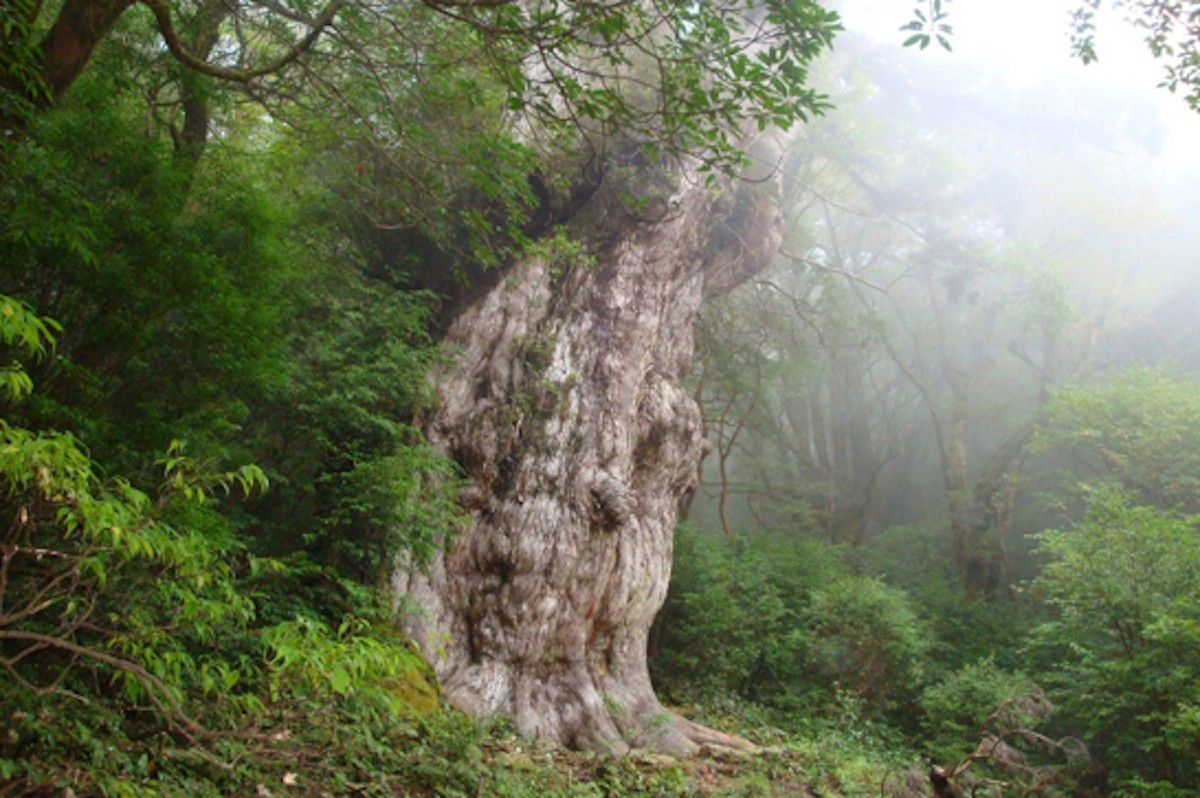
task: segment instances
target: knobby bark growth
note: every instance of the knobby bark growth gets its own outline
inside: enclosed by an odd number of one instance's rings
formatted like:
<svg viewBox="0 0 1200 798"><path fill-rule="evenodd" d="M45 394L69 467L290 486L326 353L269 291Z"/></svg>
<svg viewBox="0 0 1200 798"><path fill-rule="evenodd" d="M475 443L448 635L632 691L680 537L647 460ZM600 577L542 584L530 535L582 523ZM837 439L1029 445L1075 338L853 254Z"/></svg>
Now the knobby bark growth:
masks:
<svg viewBox="0 0 1200 798"><path fill-rule="evenodd" d="M562 264L549 255L520 261L488 294L459 314L447 337L460 354L439 378L440 406L425 423L430 440L459 462L471 481L466 500L472 523L425 574L414 568L399 568L394 586L412 599L406 627L433 663L449 701L472 714L506 713L520 733L583 748L620 752L639 747L684 754L702 745L744 746L745 742L698 726L666 712L655 696L647 668L647 632L667 593L678 501L695 482L702 447L700 409L681 385L693 355L693 322L706 292L727 290L766 265L780 246L782 231L776 186L725 181L707 187L692 168L682 168L670 202L651 203L639 214L598 198L582 211L576 230L598 244L593 263Z"/></svg>

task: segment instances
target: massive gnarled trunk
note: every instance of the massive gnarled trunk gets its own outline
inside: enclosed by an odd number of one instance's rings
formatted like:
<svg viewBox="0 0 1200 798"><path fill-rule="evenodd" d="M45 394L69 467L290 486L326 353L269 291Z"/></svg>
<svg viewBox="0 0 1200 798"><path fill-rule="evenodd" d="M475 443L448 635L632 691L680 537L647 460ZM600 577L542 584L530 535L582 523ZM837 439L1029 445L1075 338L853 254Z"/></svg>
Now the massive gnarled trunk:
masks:
<svg viewBox="0 0 1200 798"><path fill-rule="evenodd" d="M719 183L715 189L684 169L674 194L652 217L585 209L581 225L604 228L593 262L564 264L552 256L528 258L457 318L447 336L459 354L439 379L440 407L425 423L430 439L462 465L472 484L465 499L473 522L426 574L400 568L395 584L419 609L407 614L407 629L428 654L450 702L473 714L507 713L520 733L577 747L621 752L635 747L682 753L705 743L733 745L739 742L666 713L654 694L647 667L647 634L667 591L678 500L693 484L702 452L699 409L679 384L691 368L693 322L706 291L725 290L764 266L779 247L782 233L776 193L770 184Z"/></svg>

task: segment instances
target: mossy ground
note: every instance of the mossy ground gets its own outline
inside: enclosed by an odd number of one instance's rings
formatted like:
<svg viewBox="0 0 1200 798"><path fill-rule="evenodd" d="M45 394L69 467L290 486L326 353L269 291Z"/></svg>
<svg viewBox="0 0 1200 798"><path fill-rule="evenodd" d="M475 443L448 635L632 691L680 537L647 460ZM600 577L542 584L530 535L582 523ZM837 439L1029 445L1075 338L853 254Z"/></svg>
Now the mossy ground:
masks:
<svg viewBox="0 0 1200 798"><path fill-rule="evenodd" d="M377 763L381 770L368 778L377 788L386 786L386 794L445 798L499 796L510 798L677 798L692 796L711 798L808 798L891 794L891 788L905 781L913 770L913 759L902 752L890 751L878 740L831 726L816 727L794 735L770 727L748 728L735 716L725 716L720 726L750 736L760 747L750 753L708 749L693 757L677 758L642 752L619 756L573 751L513 736L502 721L480 723L446 710L392 736L397 745ZM287 768L271 774L277 783L261 785L275 795L323 795L378 794L364 782L346 778L321 766L309 776L300 769ZM700 713L712 722L712 713Z"/></svg>

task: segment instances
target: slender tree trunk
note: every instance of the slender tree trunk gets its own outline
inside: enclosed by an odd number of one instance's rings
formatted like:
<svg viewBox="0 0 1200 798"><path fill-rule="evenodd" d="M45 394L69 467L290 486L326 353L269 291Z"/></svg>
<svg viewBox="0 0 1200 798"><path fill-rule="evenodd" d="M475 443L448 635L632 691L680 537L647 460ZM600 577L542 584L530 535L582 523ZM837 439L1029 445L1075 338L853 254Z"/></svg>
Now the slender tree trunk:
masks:
<svg viewBox="0 0 1200 798"><path fill-rule="evenodd" d="M948 428L942 434L945 443L941 460L954 559L960 575L966 582L970 583L970 561L972 557L973 505L967 469L969 400L966 389L955 381L951 386L952 394Z"/></svg>
<svg viewBox="0 0 1200 798"><path fill-rule="evenodd" d="M775 188L762 185L709 187L687 172L661 215L650 221L591 207L587 226L604 228L607 243L591 265L575 264L564 270L543 257L525 260L455 321L447 337L461 354L439 380L441 404L425 426L431 440L460 463L472 482L465 500L473 521L425 574L402 566L394 583L418 607L406 616L407 630L430 657L450 702L473 714L507 713L520 733L583 748L621 752L634 747L684 753L704 744L745 745L742 741L691 724L664 711L654 694L647 666L647 632L667 593L678 501L695 482L701 451L701 420L697 404L681 386L693 354L692 325L706 291L726 290L766 265L782 240ZM737 231L722 228L732 218L739 219Z"/></svg>
<svg viewBox="0 0 1200 798"><path fill-rule="evenodd" d="M171 131L175 147L176 161L187 173L189 186L197 164L207 144L211 119L209 97L212 87L212 79L193 70L183 69L180 74L180 97L184 123L178 128L172 126ZM187 26L190 30L189 51L199 59L207 61L218 43L221 26L232 12L232 6L225 0L204 0L192 19L188 20Z"/></svg>

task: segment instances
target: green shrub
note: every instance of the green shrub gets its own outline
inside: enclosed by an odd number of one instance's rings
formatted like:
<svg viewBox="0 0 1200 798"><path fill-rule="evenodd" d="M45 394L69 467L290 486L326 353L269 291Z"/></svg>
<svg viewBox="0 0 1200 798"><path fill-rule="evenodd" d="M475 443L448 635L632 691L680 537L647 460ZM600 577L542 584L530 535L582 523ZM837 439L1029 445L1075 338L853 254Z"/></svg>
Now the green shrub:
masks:
<svg viewBox="0 0 1200 798"><path fill-rule="evenodd" d="M683 527L677 532L674 575L668 599L657 622L652 666L666 688L693 698L714 698L726 695L778 704L790 690L807 689L802 677L807 671L807 635L797 622L808 602L809 581L823 581L845 569L835 553L817 544L762 537L730 538Z"/></svg>
<svg viewBox="0 0 1200 798"><path fill-rule="evenodd" d="M0 420L0 695L0 778L19 793L48 791L127 796L248 794L257 780L289 776L278 763L321 755L307 766L306 777L341 786L361 777L360 794L391 795L407 776L401 767L376 775L367 764L398 745L394 737L420 698L427 713L438 701L419 657L387 624L349 618L334 631L307 617L263 627L259 621L262 579L288 571L281 563L250 557L217 507L219 497L265 489L265 475L252 465L225 473L211 471L174 445L158 463L162 476L157 494L148 494L121 477L103 477L76 437L66 432L35 431ZM27 399L32 384L20 357L48 353L58 326L37 317L23 304L0 296L0 344L17 357L0 382L0 402L11 405Z"/></svg>
<svg viewBox="0 0 1200 798"><path fill-rule="evenodd" d="M811 658L824 683L837 685L862 700L874 715L899 709L910 698L923 679L924 661L928 646L929 633L917 618L905 593L874 577L844 577L813 592L810 605L801 620L810 631Z"/></svg>
<svg viewBox="0 0 1200 798"><path fill-rule="evenodd" d="M1152 508L1133 506L1126 498L1109 490L1095 493L1085 522L1073 529L1043 532L1041 551L1050 560L1034 584L1054 611L1054 618L1036 629L1031 649L1048 667L1043 679L1074 726L1086 730L1089 744L1119 786L1160 782L1184 791L1200 788L1200 632L1200 535L1195 521Z"/></svg>
<svg viewBox="0 0 1200 798"><path fill-rule="evenodd" d="M973 751L993 716L1000 708L1039 692L1037 686L1023 673L1005 671L989 658L964 666L924 689L919 701L922 714L923 745L935 763L954 763ZM1032 728L1034 719L1025 725Z"/></svg>
<svg viewBox="0 0 1200 798"><path fill-rule="evenodd" d="M838 692L855 697L867 717L880 717L908 703L923 673L928 633L914 613L905 594L879 580L852 574L838 550L816 541L768 535L729 537L705 533L682 527L677 535L676 564L671 590L657 626L652 664L659 681L678 697L706 700L728 697L758 702L781 711L808 712L824 706L835 711Z"/></svg>
<svg viewBox="0 0 1200 798"><path fill-rule="evenodd" d="M1000 596L972 596L965 593L956 576L956 569L943 530L931 527L903 526L889 528L854 552L855 562L864 572L878 576L906 593L912 606L930 635L927 653L928 678L933 680L985 659L992 659L1003 668L1013 668L1019 663L1023 639L1030 625L1029 610L1017 601Z"/></svg>
<svg viewBox="0 0 1200 798"><path fill-rule="evenodd" d="M233 562L241 555L211 507L213 493L246 492L266 486L262 472L250 466L227 474L189 473L189 462L175 449L161 463L165 478L161 492L153 498L122 478L103 479L77 439L69 433L31 430L0 420L0 515L3 519L3 563L0 575L0 693L16 707L4 716L16 729L5 744L6 777L19 783L105 788L102 783L129 765L122 741L168 733L191 739L202 734L192 703L206 703L209 719L219 723L262 706L239 688L247 672L237 657L228 655L245 633L254 613L252 601L236 589ZM36 356L53 347L52 326L12 299L0 296L0 337L6 345ZM21 402L30 385L19 362L10 367L9 387L0 401ZM81 715L71 711L70 698L89 707Z"/></svg>
<svg viewBox="0 0 1200 798"><path fill-rule="evenodd" d="M1054 395L1047 406L1035 440L1035 449L1069 456L1064 472L1071 478L1063 487L1068 496L1079 496L1078 482L1126 491L1136 503L1191 512L1200 510L1200 381L1193 375L1165 366L1137 366L1104 372L1099 378L1067 387Z"/></svg>

